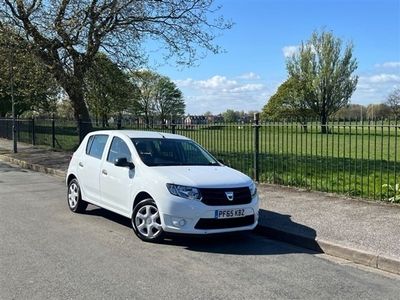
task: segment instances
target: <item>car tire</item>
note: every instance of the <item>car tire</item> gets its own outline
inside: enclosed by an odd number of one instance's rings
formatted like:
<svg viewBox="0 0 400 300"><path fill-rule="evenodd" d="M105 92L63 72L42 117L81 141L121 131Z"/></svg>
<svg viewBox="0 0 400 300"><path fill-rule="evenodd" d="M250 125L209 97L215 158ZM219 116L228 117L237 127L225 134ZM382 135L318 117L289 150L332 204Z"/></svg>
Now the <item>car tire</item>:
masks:
<svg viewBox="0 0 400 300"><path fill-rule="evenodd" d="M149 242L161 242L164 237L164 233L161 222L159 211L155 202L153 199L149 198L141 201L134 207L131 219L132 226L135 233L142 241Z"/></svg>
<svg viewBox="0 0 400 300"><path fill-rule="evenodd" d="M78 179L72 179L68 185L67 198L67 202L69 207L72 212L79 213L83 213L86 209L88 205L87 201L82 200L81 191L79 184L77 180Z"/></svg>

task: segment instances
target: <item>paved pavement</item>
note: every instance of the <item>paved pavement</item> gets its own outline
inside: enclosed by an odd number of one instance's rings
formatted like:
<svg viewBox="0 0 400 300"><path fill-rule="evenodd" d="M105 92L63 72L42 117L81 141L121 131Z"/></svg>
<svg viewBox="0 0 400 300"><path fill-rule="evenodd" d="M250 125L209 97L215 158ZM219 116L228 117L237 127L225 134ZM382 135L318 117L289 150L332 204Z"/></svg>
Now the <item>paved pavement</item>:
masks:
<svg viewBox="0 0 400 300"><path fill-rule="evenodd" d="M395 273L400 274L400 220L400 205L394 205L351 199L326 193L302 191L297 189L272 185L260 184L259 191L261 202L261 212L259 232L268 237L347 259L358 263ZM33 169L47 173L64 174L71 153L49 151L47 148L34 147L24 144L19 144L20 153L10 154L11 144L9 140L0 139L0 158L7 159Z"/></svg>
<svg viewBox="0 0 400 300"><path fill-rule="evenodd" d="M400 292L400 276L352 264L342 260L333 260L329 256L264 238L255 234L247 234L202 238L173 238L160 245L141 242L134 234L127 219L93 206L84 214L74 214L68 210L65 194L66 189L62 178L34 172L0 162L0 299L120 299L124 298L147 299L313 299L397 299Z"/></svg>

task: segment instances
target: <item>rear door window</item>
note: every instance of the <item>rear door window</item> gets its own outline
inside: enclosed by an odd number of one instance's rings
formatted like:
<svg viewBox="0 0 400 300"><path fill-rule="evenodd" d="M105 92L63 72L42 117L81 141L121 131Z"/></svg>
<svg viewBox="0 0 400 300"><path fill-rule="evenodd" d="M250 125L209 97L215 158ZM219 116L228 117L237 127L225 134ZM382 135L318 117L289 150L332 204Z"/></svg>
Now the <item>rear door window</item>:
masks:
<svg viewBox="0 0 400 300"><path fill-rule="evenodd" d="M108 139L108 135L94 135L89 138L88 142L88 146L86 151L88 155L89 155L96 158L101 159L106 144Z"/></svg>
<svg viewBox="0 0 400 300"><path fill-rule="evenodd" d="M89 154L91 146L93 142L93 140L95 136L90 136L87 143L86 148L86 154Z"/></svg>

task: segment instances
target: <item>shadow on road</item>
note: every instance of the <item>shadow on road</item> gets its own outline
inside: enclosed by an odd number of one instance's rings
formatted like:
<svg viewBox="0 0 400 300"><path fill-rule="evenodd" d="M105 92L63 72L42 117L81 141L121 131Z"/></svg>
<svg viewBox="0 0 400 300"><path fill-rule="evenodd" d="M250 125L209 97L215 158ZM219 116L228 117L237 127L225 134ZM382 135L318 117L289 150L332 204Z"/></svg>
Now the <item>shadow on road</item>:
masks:
<svg viewBox="0 0 400 300"><path fill-rule="evenodd" d="M181 235L169 234L162 244L184 248L190 251L235 255L271 255L297 253L304 253L315 254L318 249L316 251L298 247L284 243L279 243L270 240L272 239L289 243L294 244L287 233L282 233L282 236L278 236L278 231L258 227L254 232L241 232L222 234L216 234L204 236L190 235ZM315 230L301 224L295 223L290 220L290 216L264 210L260 210L260 218L267 218L267 222L272 221L289 224L293 227L298 227L298 230L307 231L309 235L316 236ZM85 215L99 216L124 226L131 228L131 223L129 219L104 209L91 206L90 205ZM135 239L133 231L131 237Z"/></svg>

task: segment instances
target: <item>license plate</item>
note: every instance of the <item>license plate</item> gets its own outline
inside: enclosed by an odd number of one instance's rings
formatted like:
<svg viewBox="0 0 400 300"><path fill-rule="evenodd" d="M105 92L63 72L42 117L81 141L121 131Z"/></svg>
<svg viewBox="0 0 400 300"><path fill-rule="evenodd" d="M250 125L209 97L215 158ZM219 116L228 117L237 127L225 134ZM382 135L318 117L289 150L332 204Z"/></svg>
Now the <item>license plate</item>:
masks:
<svg viewBox="0 0 400 300"><path fill-rule="evenodd" d="M245 209L227 209L223 210L215 210L215 219L220 219L233 218L244 217L245 215Z"/></svg>

